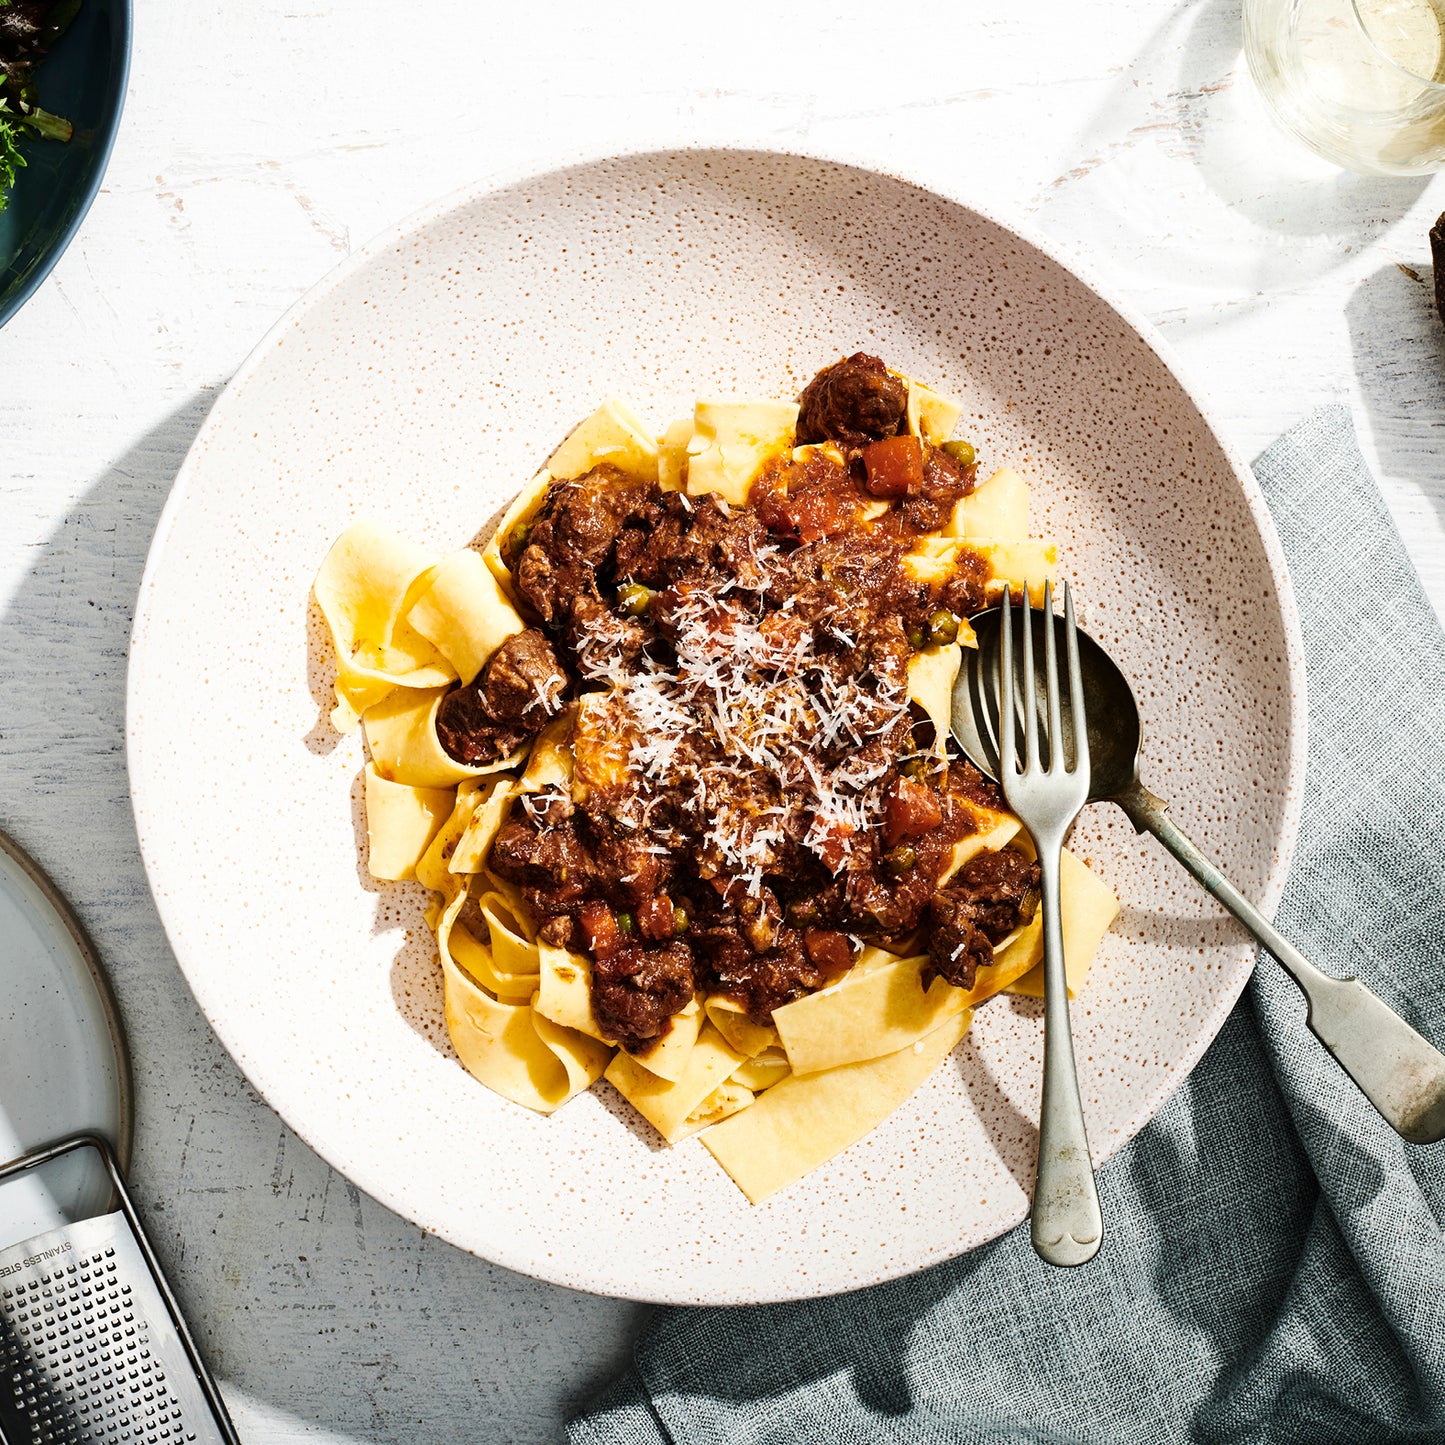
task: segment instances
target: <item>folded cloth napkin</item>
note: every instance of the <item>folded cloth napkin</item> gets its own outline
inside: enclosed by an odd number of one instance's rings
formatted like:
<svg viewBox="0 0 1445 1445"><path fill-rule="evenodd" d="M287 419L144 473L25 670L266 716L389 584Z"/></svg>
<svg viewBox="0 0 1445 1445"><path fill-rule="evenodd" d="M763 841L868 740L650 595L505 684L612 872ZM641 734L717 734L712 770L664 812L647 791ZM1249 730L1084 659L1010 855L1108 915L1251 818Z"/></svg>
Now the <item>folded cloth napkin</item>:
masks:
<svg viewBox="0 0 1445 1445"><path fill-rule="evenodd" d="M1027 1227L920 1275L842 1297L778 1306L661 1312L638 1346L633 1368L569 1425L572 1445L719 1442L1123 1442L1396 1442L1445 1440L1445 1145L1407 1146L1389 1129L1306 1029L1301 995L1267 956L1203 1062L1135 1141L1099 1173L1107 1246L1093 1263L1072 1272L1045 1267L1031 1251ZM1439 971L1445 916L1445 651L1437 622L1359 453L1347 409L1321 411L1276 443L1255 466L1291 567L1304 627L1310 707L1309 783L1299 847L1278 924L1310 957L1335 971L1357 973L1435 1042L1445 1041L1445 986Z"/></svg>

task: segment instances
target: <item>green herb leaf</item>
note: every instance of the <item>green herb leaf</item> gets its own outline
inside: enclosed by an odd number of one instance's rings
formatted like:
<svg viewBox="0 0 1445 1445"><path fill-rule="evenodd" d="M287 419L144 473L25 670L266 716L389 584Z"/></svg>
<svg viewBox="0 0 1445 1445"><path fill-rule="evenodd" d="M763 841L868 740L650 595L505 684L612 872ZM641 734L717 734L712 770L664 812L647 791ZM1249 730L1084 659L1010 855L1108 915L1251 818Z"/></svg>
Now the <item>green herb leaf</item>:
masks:
<svg viewBox="0 0 1445 1445"><path fill-rule="evenodd" d="M9 122L0 118L0 210L4 210L6 203L6 194L15 181L18 170L27 164L17 148L15 127Z"/></svg>

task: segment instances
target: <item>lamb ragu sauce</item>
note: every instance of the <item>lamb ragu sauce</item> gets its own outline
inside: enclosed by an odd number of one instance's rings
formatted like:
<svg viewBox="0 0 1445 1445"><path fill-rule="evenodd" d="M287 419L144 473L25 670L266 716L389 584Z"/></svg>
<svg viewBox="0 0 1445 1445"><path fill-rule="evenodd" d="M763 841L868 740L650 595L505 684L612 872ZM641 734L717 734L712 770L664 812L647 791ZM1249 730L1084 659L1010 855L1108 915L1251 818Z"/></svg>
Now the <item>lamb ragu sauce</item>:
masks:
<svg viewBox="0 0 1445 1445"><path fill-rule="evenodd" d="M1001 807L995 788L966 762L937 757L931 724L907 699L907 664L917 649L955 636L959 620L983 607L986 568L967 552L941 586L919 583L901 562L916 536L940 529L975 481L973 466L904 432L907 388L876 359L860 353L822 371L801 395L797 436L801 457L781 456L754 482L747 507L663 490L604 467L553 487L528 529L502 541L533 626L504 644L474 681L449 693L438 714L438 738L451 757L472 765L511 753L566 707L573 706L574 785L522 798L492 845L491 870L520 888L546 942L591 955L593 1011L604 1033L635 1052L660 1039L698 988L733 996L761 1023L779 1006L835 981L850 969L864 941L928 940L929 972L968 988L980 963L1032 911L1038 868L1018 852L982 853L939 889L954 843L977 827L967 803Z"/></svg>

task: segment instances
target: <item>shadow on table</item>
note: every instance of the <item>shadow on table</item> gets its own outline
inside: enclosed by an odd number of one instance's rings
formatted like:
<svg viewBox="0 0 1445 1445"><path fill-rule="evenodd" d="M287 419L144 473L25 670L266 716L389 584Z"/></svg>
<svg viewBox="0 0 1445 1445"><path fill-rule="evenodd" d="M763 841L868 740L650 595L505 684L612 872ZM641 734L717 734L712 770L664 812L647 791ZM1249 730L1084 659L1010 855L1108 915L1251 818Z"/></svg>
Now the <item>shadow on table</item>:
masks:
<svg viewBox="0 0 1445 1445"><path fill-rule="evenodd" d="M1306 1220L1316 1194L1282 1099L1273 1088L1251 1010L1247 1004L1230 1015L1212 1051L1126 1152L1098 1172L1107 1241L1097 1269L1053 1270L1034 1257L1024 1227L948 1263L877 1288L828 1299L750 1309L664 1313L642 1351L643 1374L659 1382L673 1409L692 1409L707 1438L742 1438L765 1411L790 1412L791 1438L827 1438L825 1420L869 1418L879 1439L1023 1439L1019 1418L1032 1404L1028 1440L1117 1439L1128 1426L1162 1439L1193 1413L1209 1419L1220 1400L1237 1402L1250 1370L1299 1266L1303 1228L1240 1232L1240 1218ZM1178 1362L1177 1378L1134 1411L1122 1390L1100 1383L1119 1376L1120 1362L1156 1355ZM1060 1348L1071 1353L1074 1380L1020 1371L1020 1359L1037 1366ZM1066 1419L1083 1393L1091 1431L1051 1429L1051 1419ZM1220 1271L1245 1249L1248 1267ZM1225 1427L1188 1438L1231 1439ZM1279 1178L1259 1160L1277 1161Z"/></svg>
<svg viewBox="0 0 1445 1445"><path fill-rule="evenodd" d="M1243 58L1239 0L1188 0L1177 5L1120 71L1108 99L1085 127L1064 169L1043 192L1035 214L1056 234L1098 234L1101 211L1115 222L1106 247L1133 292L1147 276L1170 287L1162 306L1179 306L1204 293L1234 314L1264 304L1282 288L1293 289L1336 270L1408 210L1428 182L1427 177L1391 178L1360 176L1334 167L1282 131L1271 117Z"/></svg>
<svg viewBox="0 0 1445 1445"><path fill-rule="evenodd" d="M1359 390L1382 473L1411 484L1430 499L1441 522L1445 526L1445 489L1439 461L1445 435L1445 328L1436 312L1430 268L1408 270L1400 265L1386 265L1362 279L1345 307Z"/></svg>
<svg viewBox="0 0 1445 1445"><path fill-rule="evenodd" d="M207 390L175 409L96 479L34 553L29 571L5 604L0 674L0 756L13 786L0 821L40 860L83 915L112 975L131 1045L138 1114L131 1186L185 1311L249 1438L286 1439L313 1432L371 1442L480 1438L537 1441L556 1439L563 1415L623 1367L646 1308L571 1292L513 1274L445 1245L365 1197L302 1144L256 1095L203 1019L181 978L146 887L130 807L124 760L125 674L132 617L146 553L177 469L214 400Z"/></svg>

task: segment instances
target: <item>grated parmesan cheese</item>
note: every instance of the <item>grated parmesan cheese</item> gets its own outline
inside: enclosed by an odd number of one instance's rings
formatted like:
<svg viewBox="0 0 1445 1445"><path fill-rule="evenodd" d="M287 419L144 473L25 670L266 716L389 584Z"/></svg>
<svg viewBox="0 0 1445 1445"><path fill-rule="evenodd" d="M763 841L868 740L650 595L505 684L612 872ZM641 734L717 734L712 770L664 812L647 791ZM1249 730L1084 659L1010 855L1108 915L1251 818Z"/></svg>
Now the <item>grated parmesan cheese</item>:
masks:
<svg viewBox="0 0 1445 1445"><path fill-rule="evenodd" d="M758 549L759 579L749 588L734 580L710 596L691 589L669 599L667 617L676 661L666 665L646 653L631 661L622 652L629 632L622 618L607 614L578 645L579 671L616 701L629 723L627 765L634 787L617 816L628 825L650 830L657 839L675 841L675 830L653 820L664 800L683 811L686 825L700 840L703 859L757 897L787 838L801 838L836 874L882 819L881 781L895 757L868 759L860 754L869 740L885 736L909 715L907 693L896 684L868 676L837 676L829 659L816 650L814 631L793 616L794 597L769 610L762 600L780 551L772 544ZM818 632L852 648L857 640L840 626L821 624Z"/></svg>

